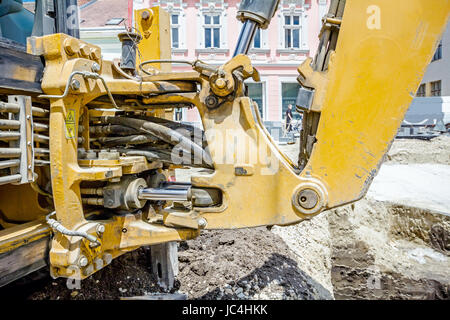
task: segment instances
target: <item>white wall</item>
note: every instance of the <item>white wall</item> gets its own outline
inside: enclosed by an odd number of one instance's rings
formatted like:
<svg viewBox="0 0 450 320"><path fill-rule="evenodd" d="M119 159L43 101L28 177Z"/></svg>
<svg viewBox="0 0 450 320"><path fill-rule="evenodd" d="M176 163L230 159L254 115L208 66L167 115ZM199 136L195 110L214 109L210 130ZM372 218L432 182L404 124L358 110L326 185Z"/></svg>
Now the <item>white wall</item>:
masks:
<svg viewBox="0 0 450 320"><path fill-rule="evenodd" d="M450 96L450 24L449 22L443 36L442 41L442 59L431 62L428 68L422 81L422 83L427 83L440 80L442 81L442 86L441 88L442 92L442 96Z"/></svg>

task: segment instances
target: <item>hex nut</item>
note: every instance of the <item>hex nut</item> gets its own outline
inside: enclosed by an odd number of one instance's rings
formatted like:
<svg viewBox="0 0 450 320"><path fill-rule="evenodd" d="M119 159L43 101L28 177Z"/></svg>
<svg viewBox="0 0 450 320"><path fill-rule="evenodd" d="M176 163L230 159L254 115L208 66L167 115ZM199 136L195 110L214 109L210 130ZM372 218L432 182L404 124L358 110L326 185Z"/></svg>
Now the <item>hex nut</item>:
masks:
<svg viewBox="0 0 450 320"><path fill-rule="evenodd" d="M91 51L89 46L85 44L84 44L80 46L80 52L83 57L89 57Z"/></svg>
<svg viewBox="0 0 450 320"><path fill-rule="evenodd" d="M93 273L94 271L94 267L92 264L88 266L84 269L84 272L83 272L85 276L87 276Z"/></svg>
<svg viewBox="0 0 450 320"><path fill-rule="evenodd" d="M97 73L101 70L99 69L101 69L99 64L95 62L94 62L91 67L92 72Z"/></svg>
<svg viewBox="0 0 450 320"><path fill-rule="evenodd" d="M99 48L95 47L93 49L92 47L90 54L90 58L94 60L100 60L101 58L101 50ZM95 70L94 72L96 72Z"/></svg>
<svg viewBox="0 0 450 320"><path fill-rule="evenodd" d="M111 263L112 259L112 255L109 253L105 253L102 258L103 258L104 263L107 265Z"/></svg>
<svg viewBox="0 0 450 320"><path fill-rule="evenodd" d="M77 91L79 90L81 86L80 82L76 79L73 79L71 83L71 88L72 90Z"/></svg>
<svg viewBox="0 0 450 320"><path fill-rule="evenodd" d="M221 89L225 88L227 84L226 80L222 78L218 78L215 82L215 85L220 89Z"/></svg>
<svg viewBox="0 0 450 320"><path fill-rule="evenodd" d="M64 46L65 52L69 55L74 55L78 53L79 53L80 48L78 40L77 40L73 38L68 38L64 40Z"/></svg>
<svg viewBox="0 0 450 320"><path fill-rule="evenodd" d="M84 267L88 265L88 260L85 256L81 256L79 259L78 264L80 267Z"/></svg>
<svg viewBox="0 0 450 320"><path fill-rule="evenodd" d="M94 265L96 270L98 270L102 269L104 265L104 261L102 259L98 258L97 257L94 261Z"/></svg>

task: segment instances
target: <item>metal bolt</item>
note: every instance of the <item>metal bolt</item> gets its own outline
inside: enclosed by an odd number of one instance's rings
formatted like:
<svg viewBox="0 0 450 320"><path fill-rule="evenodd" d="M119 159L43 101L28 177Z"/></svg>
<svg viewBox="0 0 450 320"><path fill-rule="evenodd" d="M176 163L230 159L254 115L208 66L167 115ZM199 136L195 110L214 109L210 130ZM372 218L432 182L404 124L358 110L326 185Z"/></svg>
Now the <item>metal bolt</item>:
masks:
<svg viewBox="0 0 450 320"><path fill-rule="evenodd" d="M27 144L29 146L31 146L32 142L31 144L31 141L28 141Z"/></svg>
<svg viewBox="0 0 450 320"><path fill-rule="evenodd" d="M206 219L202 218L201 218L199 219L198 220L198 224L199 228L205 228L207 226L207 222Z"/></svg>
<svg viewBox="0 0 450 320"><path fill-rule="evenodd" d="M98 226L97 224L96 232L99 234L103 234L105 231L105 226L103 224L99 224Z"/></svg>
<svg viewBox="0 0 450 320"><path fill-rule="evenodd" d="M86 267L84 271L84 275L86 276L92 274L94 271L94 266L92 265L90 265Z"/></svg>
<svg viewBox="0 0 450 320"><path fill-rule="evenodd" d="M94 73L98 73L100 70L100 65L98 63L94 62L91 67L91 69Z"/></svg>
<svg viewBox="0 0 450 320"><path fill-rule="evenodd" d="M215 96L211 95L205 98L205 104L206 104L208 108L213 108L217 106L218 100Z"/></svg>
<svg viewBox="0 0 450 320"><path fill-rule="evenodd" d="M88 260L85 256L81 256L79 259L79 262L78 263L80 267L84 267L88 265Z"/></svg>
<svg viewBox="0 0 450 320"><path fill-rule="evenodd" d="M141 14L142 19L144 20L148 20L150 17L150 12L148 11L143 11Z"/></svg>
<svg viewBox="0 0 450 320"><path fill-rule="evenodd" d="M29 164L28 169L31 170L32 168L31 164L30 166Z"/></svg>
<svg viewBox="0 0 450 320"><path fill-rule="evenodd" d="M110 264L112 260L112 255L109 253L105 253L103 256L103 260L105 263L106 264Z"/></svg>
<svg viewBox="0 0 450 320"><path fill-rule="evenodd" d="M303 189L298 195L298 202L301 207L305 209L312 209L318 204L319 200L319 198L317 194L314 190L310 189Z"/></svg>
<svg viewBox="0 0 450 320"><path fill-rule="evenodd" d="M80 50L78 40L71 38L67 38L64 42L64 48L67 54L69 55L73 55L79 52L79 48Z"/></svg>
<svg viewBox="0 0 450 320"><path fill-rule="evenodd" d="M104 265L104 261L102 259L98 258L97 257L94 261L94 265L96 270L98 270L102 269Z"/></svg>
<svg viewBox="0 0 450 320"><path fill-rule="evenodd" d="M81 85L79 81L77 79L73 79L71 83L71 89L75 91L79 90Z"/></svg>
<svg viewBox="0 0 450 320"><path fill-rule="evenodd" d="M82 45L80 48L81 55L85 57L88 57L90 53L90 49L88 45Z"/></svg>
<svg viewBox="0 0 450 320"><path fill-rule="evenodd" d="M101 50L98 48L92 48L91 52L90 53L90 58L94 60L100 60L101 58Z"/></svg>
<svg viewBox="0 0 450 320"><path fill-rule="evenodd" d="M95 248L100 246L100 243L98 242L90 242L89 247L91 248Z"/></svg>
<svg viewBox="0 0 450 320"><path fill-rule="evenodd" d="M215 85L220 89L222 89L226 87L227 83L225 79L220 78L215 81Z"/></svg>
<svg viewBox="0 0 450 320"><path fill-rule="evenodd" d="M26 117L27 120L30 120L31 118L30 114L29 116L28 114Z"/></svg>

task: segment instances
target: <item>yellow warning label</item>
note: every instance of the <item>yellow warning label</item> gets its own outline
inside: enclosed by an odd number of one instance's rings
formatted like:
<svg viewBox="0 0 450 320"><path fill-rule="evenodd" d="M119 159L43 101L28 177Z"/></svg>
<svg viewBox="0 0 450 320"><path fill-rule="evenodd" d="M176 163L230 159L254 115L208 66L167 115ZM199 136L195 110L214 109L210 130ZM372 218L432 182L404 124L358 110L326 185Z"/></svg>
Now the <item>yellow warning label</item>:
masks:
<svg viewBox="0 0 450 320"><path fill-rule="evenodd" d="M68 109L68 113L67 113L65 121L66 133L66 138L69 139L74 139L76 136L75 117L75 110L73 109Z"/></svg>

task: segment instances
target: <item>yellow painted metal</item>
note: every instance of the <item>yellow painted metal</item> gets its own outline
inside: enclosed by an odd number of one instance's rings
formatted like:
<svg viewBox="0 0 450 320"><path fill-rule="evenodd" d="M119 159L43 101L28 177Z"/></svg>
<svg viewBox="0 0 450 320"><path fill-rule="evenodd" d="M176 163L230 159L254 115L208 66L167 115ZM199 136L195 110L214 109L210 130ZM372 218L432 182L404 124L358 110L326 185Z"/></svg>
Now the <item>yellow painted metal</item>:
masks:
<svg viewBox="0 0 450 320"><path fill-rule="evenodd" d="M246 56L237 56L219 68L196 62L193 72L174 73L164 64L154 75L135 78L124 75L113 62L101 60L100 48L62 34L29 39L29 52L44 56L46 65L42 88L46 94L59 95L63 93L71 74L75 71L92 72L94 63L100 64L100 74L113 96L129 96L121 110L159 111L159 116L169 117L164 108L173 105L194 105L200 113L215 171L209 174L194 174L191 178L194 186L221 189L224 200L219 207L195 208L188 212L173 208L165 210L162 218L139 213L116 216L107 220L90 220L82 204L80 182L116 181L123 176L161 167L161 163L150 163L142 157L123 157L118 160L77 160L80 116L83 127L84 147L89 148L89 119L115 114L115 110L104 111L113 104L94 99L108 96L102 80L75 75L81 86L61 98L50 98L50 153L52 190L57 219L65 228L85 232L97 238L100 244L94 247L84 238L66 236L58 232L53 239L50 253L51 271L54 276L85 278L109 263L111 259L140 246L187 239L197 236L201 228L237 228L267 225L288 225L310 218L324 210L357 200L364 195L393 139L436 47L437 42L449 18L450 0L409 0L389 1L347 0L336 52L331 55L328 71L318 73L309 68L310 59L299 68L305 83L316 92L311 110L321 113L316 143L308 163L302 172L280 151L264 127L256 104L244 95L242 79L253 77L255 81L260 77ZM147 15L136 11L137 30L143 35L138 61L170 58L170 27L168 14L158 8L151 8ZM307 209L301 202L303 192L314 195L314 205ZM213 94L222 101L220 105L210 109L205 101ZM166 94L164 88L183 87L183 92ZM80 257L87 257L88 265L80 266ZM87 110L90 103L96 106L103 110ZM143 106L135 99L136 95L143 97ZM101 223L106 230L101 233L97 231ZM201 90L188 90L192 84Z"/></svg>
<svg viewBox="0 0 450 320"><path fill-rule="evenodd" d="M207 220L207 228L236 228L271 224L288 225L316 215L322 211L355 201L364 196L394 138L444 29L449 16L450 4L447 0L426 1L422 0L393 2L387 0L378 2L375 9L371 1L348 1L336 51L331 57L328 72L316 73L309 68L310 59L299 69L316 93L312 109L322 113L315 147L306 168L299 174L274 145L263 128L257 110L248 98L237 96L234 101L223 103L219 109L210 110L205 107L205 99L210 93L207 83L202 83L202 93L173 96L152 97L144 100L150 104L181 102L192 103L199 109L216 171L209 175L192 175L193 185L197 187L215 187L223 191L224 201L220 208L195 208L190 213L170 212L165 217L166 225L192 227L201 217ZM244 166L249 167L248 159L238 160L243 146L250 149L249 155L266 154L266 159L258 159L246 176L236 174ZM299 204L298 197L302 191L313 191L317 197L317 206L307 210ZM232 159L223 159L226 148ZM380 13L380 17L374 17L373 12ZM207 134L213 130L214 135Z"/></svg>
<svg viewBox="0 0 450 320"><path fill-rule="evenodd" d="M29 243L49 236L51 231L48 225L42 221L36 220L31 222L26 223L3 230L0 231L0 254L2 254L13 250L21 246Z"/></svg>
<svg viewBox="0 0 450 320"><path fill-rule="evenodd" d="M171 40L170 17L169 13L159 7L150 7L152 8L143 9L134 11L135 27L138 33L142 35L142 39L138 46L137 59L137 65L144 61L152 60L165 59L163 60L171 59ZM164 63L166 64L154 64L146 65L157 69L163 72L170 72L172 69L170 64ZM148 17L147 20L143 18Z"/></svg>
<svg viewBox="0 0 450 320"><path fill-rule="evenodd" d="M346 5L336 52L331 58L327 76L329 80L321 108L321 119L316 137L318 141L315 146L309 162L302 175L309 174L325 184L328 195L327 209L355 201L364 196L372 180L377 173L383 156L388 151L407 110L414 97L426 69L435 51L438 40L442 34L450 15L450 0L406 0L392 1L388 0L372 1L348 0Z"/></svg>
<svg viewBox="0 0 450 320"><path fill-rule="evenodd" d="M130 159L123 161L77 161L77 140L80 116L83 114L91 116L105 116L105 110L99 114L86 112L85 105L97 97L107 94L106 89L100 80L86 79L79 75L74 76L81 84L80 89L75 91L71 90L66 97L50 99L50 150L53 196L57 219L66 229L84 231L97 237L96 229L99 223L88 221L85 216L80 193L80 182L85 181L106 181L120 177L125 173L135 173L140 170L147 170L160 167L159 163L150 164L135 156L132 164ZM163 226L154 226L142 221L132 223L132 233L126 236L127 241L122 241L121 231L127 229L128 219L116 219L112 221L105 221L105 238L97 249L90 247L87 240L57 234L53 240L50 253L51 271L54 276L71 276L80 256L86 256L90 264L75 277L84 278L98 270L88 267L93 265L96 259L110 260L108 256L113 258L138 246L192 238L198 234L197 230L170 229ZM70 75L75 71L91 72L94 62L101 65L101 74L113 94L148 94L152 92L160 92L160 84L127 79L116 72L111 62L92 59L86 52L99 50L99 48L71 38L63 34L56 34L39 38L30 38L30 51L43 56L46 60L46 70L42 84L43 91L47 94L62 94ZM72 133L67 135L69 125ZM84 48L83 52L77 50L77 48ZM88 122L84 121L82 125L87 126ZM66 51L69 43L71 49Z"/></svg>
<svg viewBox="0 0 450 320"><path fill-rule="evenodd" d="M170 16L168 12L157 6L149 8L137 10L134 11L135 25L135 30L143 37L138 46L136 61L137 66L144 61L153 60L169 60L172 58L171 39ZM153 64L148 64L143 68L159 72L170 72L173 66L169 63L155 63ZM173 120L173 109L167 109L165 110L158 110L155 112L155 116Z"/></svg>
<svg viewBox="0 0 450 320"><path fill-rule="evenodd" d="M29 184L24 184L22 185L4 185L0 186L0 209L1 207L0 219L5 220L6 222L19 223L33 221L49 211L43 207L39 200L39 196L32 188Z"/></svg>

